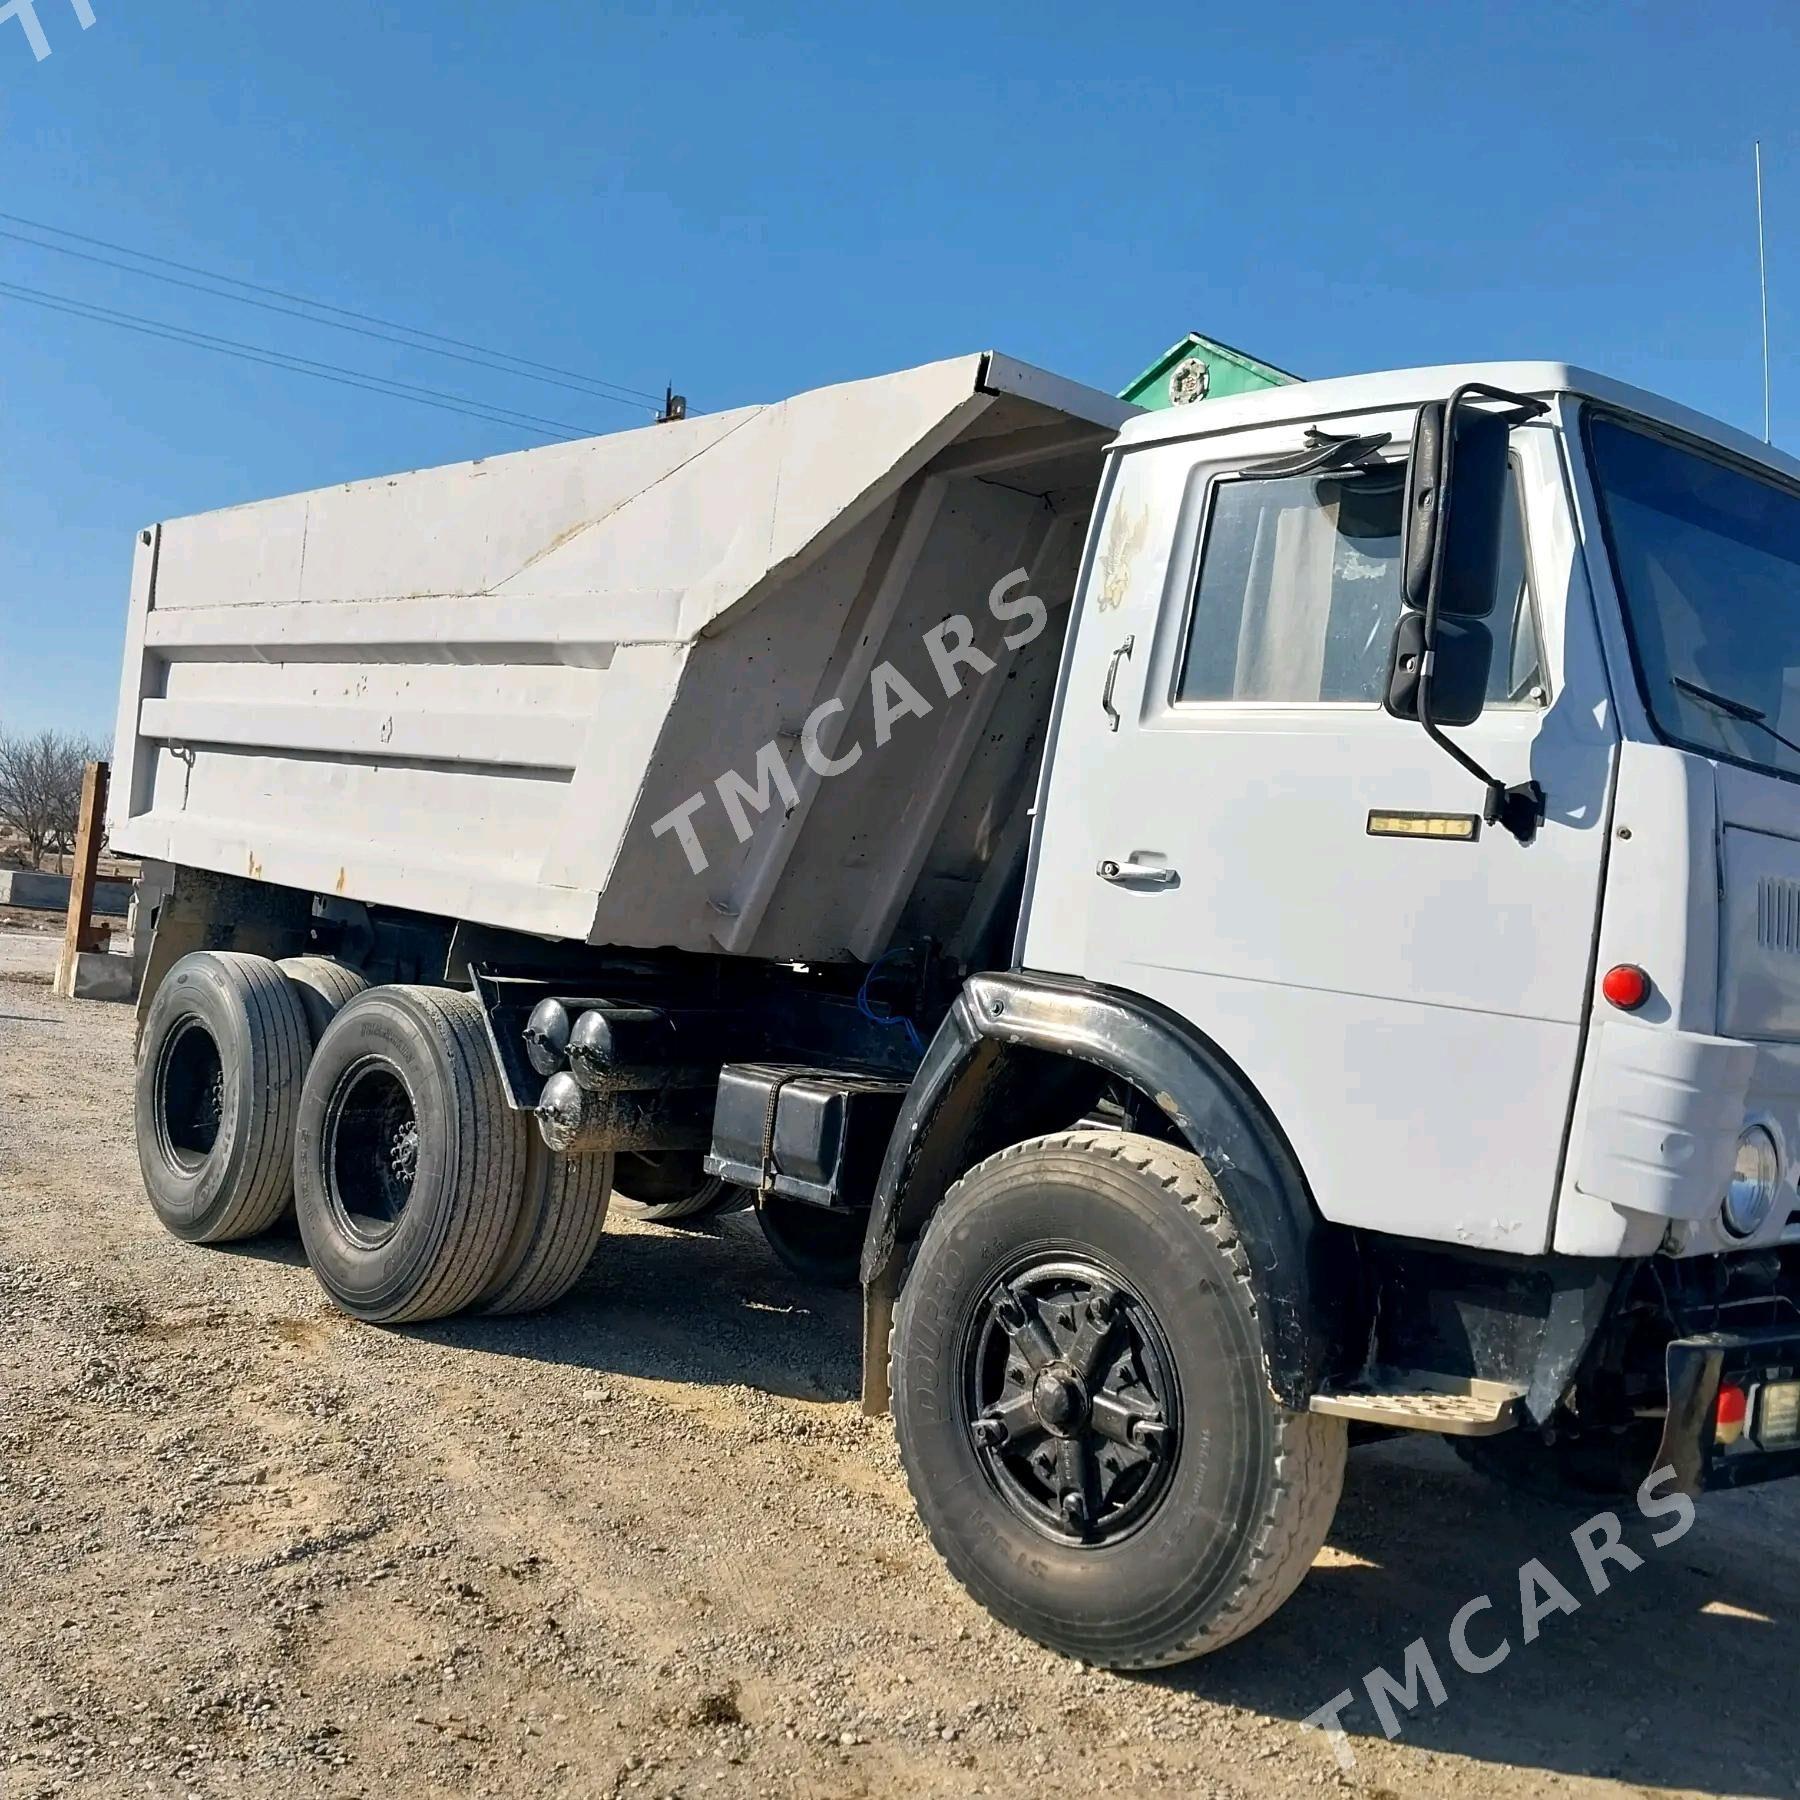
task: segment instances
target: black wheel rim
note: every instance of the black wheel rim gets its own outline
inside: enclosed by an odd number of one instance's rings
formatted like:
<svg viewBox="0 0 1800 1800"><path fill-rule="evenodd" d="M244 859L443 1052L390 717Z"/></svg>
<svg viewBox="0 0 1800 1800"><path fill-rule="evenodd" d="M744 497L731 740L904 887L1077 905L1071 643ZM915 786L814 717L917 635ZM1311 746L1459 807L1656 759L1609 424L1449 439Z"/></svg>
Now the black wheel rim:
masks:
<svg viewBox="0 0 1800 1800"><path fill-rule="evenodd" d="M1087 1258L1044 1255L1014 1264L988 1287L964 1333L963 1384L966 1424L976 1457L991 1484L1008 1506L1042 1532L1063 1544L1097 1546L1113 1543L1142 1527L1167 1492L1180 1447L1180 1396L1167 1339L1143 1296L1121 1274Z"/></svg>
<svg viewBox="0 0 1800 1800"><path fill-rule="evenodd" d="M372 1247L394 1234L412 1196L419 1151L419 1121L412 1094L396 1068L380 1059L368 1058L350 1068L336 1086L328 1111L324 1135L325 1176L330 1202L344 1232L361 1247Z"/></svg>
<svg viewBox="0 0 1800 1800"><path fill-rule="evenodd" d="M155 1093L156 1132L159 1149L169 1165L181 1174L192 1175L207 1161L217 1143L224 1112L224 1077L222 1057L211 1033L199 1018L191 1016L182 1019L163 1043L156 1072Z"/></svg>

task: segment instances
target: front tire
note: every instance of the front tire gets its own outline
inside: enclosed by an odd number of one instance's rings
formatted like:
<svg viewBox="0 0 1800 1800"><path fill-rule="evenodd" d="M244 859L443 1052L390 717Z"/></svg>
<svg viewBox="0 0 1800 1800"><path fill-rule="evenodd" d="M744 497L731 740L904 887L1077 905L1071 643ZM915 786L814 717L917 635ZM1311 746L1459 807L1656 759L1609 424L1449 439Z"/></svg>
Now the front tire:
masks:
<svg viewBox="0 0 1800 1800"><path fill-rule="evenodd" d="M1325 1539L1341 1492L1348 1438L1342 1419L1286 1411L1270 1393L1248 1265L1217 1187L1198 1156L1134 1134L1078 1130L1017 1145L973 1169L956 1184L928 1226L898 1302L889 1370L901 1459L926 1528L957 1580L1004 1623L1061 1652L1110 1668L1151 1668L1207 1653L1241 1637L1268 1618L1300 1583Z"/></svg>
<svg viewBox="0 0 1800 1800"><path fill-rule="evenodd" d="M317 1046L301 1098L295 1145L296 1209L308 1259L325 1292L342 1310L372 1323L397 1324L446 1317L477 1301L501 1270L516 1232L524 1192L527 1119L507 1106L489 1046L482 1007L471 994L416 986L368 988L340 1011Z"/></svg>

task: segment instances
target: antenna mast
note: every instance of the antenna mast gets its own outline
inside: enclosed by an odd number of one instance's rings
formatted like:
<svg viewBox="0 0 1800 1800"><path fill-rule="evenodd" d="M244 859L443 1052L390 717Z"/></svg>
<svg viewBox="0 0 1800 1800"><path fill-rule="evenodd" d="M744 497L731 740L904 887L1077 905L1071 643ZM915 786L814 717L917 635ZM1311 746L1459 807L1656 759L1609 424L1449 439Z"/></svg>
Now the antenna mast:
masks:
<svg viewBox="0 0 1800 1800"><path fill-rule="evenodd" d="M1757 224L1761 310L1765 443L1772 443L1771 426L1771 397L1766 256L1764 228L1762 164L1760 140L1754 140L1754 149L1757 208Z"/></svg>

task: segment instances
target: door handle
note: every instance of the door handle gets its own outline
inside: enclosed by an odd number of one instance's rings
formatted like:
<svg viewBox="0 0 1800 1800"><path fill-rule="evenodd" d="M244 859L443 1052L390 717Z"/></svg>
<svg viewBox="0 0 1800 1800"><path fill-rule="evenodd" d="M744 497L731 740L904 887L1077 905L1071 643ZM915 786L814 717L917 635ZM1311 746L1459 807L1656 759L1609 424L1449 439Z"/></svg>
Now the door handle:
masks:
<svg viewBox="0 0 1800 1800"><path fill-rule="evenodd" d="M1109 718L1111 731L1116 733L1119 728L1120 716L1113 703L1114 689L1121 661L1131 656L1136 638L1132 634L1114 652L1110 661L1102 696L1102 706Z"/></svg>
<svg viewBox="0 0 1800 1800"><path fill-rule="evenodd" d="M1122 864L1112 859L1104 859L1097 865L1097 873L1101 878L1118 885L1169 888L1179 884L1179 872L1172 867L1146 864L1129 860Z"/></svg>

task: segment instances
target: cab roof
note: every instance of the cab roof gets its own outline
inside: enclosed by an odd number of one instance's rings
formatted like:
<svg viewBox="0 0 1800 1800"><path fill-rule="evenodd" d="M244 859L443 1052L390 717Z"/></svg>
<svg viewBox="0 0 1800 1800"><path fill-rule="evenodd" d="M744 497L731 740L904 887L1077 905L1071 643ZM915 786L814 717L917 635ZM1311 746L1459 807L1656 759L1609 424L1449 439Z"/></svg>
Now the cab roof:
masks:
<svg viewBox="0 0 1800 1800"><path fill-rule="evenodd" d="M1302 382L1140 415L1126 422L1119 433L1120 446L1199 437L1289 421L1313 423L1341 416L1415 407L1426 401L1443 398L1464 382L1479 382L1539 397L1566 395L1597 401L1708 441L1792 479L1800 480L1800 460L1712 417L1647 391L1565 362L1524 361L1445 365Z"/></svg>

